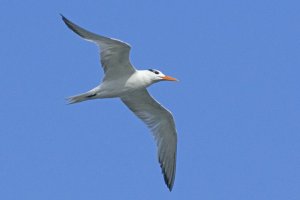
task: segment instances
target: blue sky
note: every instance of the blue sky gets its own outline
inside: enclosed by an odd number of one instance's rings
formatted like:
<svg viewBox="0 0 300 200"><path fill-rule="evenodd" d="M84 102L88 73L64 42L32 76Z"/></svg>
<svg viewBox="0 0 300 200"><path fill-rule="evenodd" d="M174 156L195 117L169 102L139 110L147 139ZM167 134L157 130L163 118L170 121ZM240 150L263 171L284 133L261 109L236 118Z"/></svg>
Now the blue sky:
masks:
<svg viewBox="0 0 300 200"><path fill-rule="evenodd" d="M247 1L229 0L195 1L139 1L135 0L87 1L29 1L2 0L0 10L1 37L0 102L0 199L10 200L85 199L150 199L265 200L300 199L300 122L300 83L299 79L300 69L300 14L298 1L261 0ZM104 75L99 65L97 47L79 38L61 22L60 12L76 23L92 31L128 42L132 45L131 62L139 69L156 68L179 79L179 83L159 83L148 89L156 99L171 110L175 116L178 132L177 174L173 191L169 192L163 181L156 155L156 146L148 129L117 99L96 100L74 105L66 105L65 97L87 91L97 85Z"/></svg>

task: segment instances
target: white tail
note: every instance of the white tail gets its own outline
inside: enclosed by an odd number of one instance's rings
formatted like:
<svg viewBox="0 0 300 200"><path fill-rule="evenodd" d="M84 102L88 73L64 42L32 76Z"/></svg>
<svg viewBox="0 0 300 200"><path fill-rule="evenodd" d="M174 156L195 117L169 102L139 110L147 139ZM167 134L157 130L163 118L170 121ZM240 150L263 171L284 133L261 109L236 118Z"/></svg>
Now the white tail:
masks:
<svg viewBox="0 0 300 200"><path fill-rule="evenodd" d="M96 94L90 91L89 92L73 96L67 98L68 104L72 104L77 103L91 99L96 96Z"/></svg>

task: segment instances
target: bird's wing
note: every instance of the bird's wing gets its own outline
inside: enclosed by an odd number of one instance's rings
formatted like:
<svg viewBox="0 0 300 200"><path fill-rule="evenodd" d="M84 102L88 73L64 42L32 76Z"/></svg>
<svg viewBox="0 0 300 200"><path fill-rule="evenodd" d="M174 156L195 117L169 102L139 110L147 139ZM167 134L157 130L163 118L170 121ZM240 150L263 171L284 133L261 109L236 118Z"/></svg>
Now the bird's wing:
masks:
<svg viewBox="0 0 300 200"><path fill-rule="evenodd" d="M152 131L156 140L158 149L158 155L159 161L161 166L165 181L169 189L172 190L173 184L174 184L176 165L177 136L174 119L170 111L169 111L160 104L153 98L150 95L146 89L142 89L121 98L121 99L135 115L139 117Z"/></svg>
<svg viewBox="0 0 300 200"><path fill-rule="evenodd" d="M61 14L63 20L68 27L74 32L83 38L89 41L96 43L100 48L100 53L101 63L105 73L105 79L110 79L112 80L120 78L118 77L123 77L127 75L130 75L136 71L135 68L131 64L129 58L129 53L131 48L129 44L126 43L119 40L101 36L86 30L75 24L66 18Z"/></svg>

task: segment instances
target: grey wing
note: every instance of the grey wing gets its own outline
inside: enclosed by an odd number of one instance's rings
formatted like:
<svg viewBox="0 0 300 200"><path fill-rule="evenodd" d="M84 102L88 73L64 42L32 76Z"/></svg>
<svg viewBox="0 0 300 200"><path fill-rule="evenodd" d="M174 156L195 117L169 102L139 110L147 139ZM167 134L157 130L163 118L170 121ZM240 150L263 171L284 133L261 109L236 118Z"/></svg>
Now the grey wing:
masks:
<svg viewBox="0 0 300 200"><path fill-rule="evenodd" d="M174 183L176 167L177 136L174 119L171 113L154 99L150 95L146 89L143 89L121 98L121 99L133 113L141 119L152 131L156 140L158 149L158 156L164 177L165 182L170 190L171 191Z"/></svg>
<svg viewBox="0 0 300 200"><path fill-rule="evenodd" d="M100 48L100 53L101 63L105 73L105 78L114 79L118 79L119 77L123 77L127 75L130 75L136 71L134 67L131 64L129 58L129 53L131 48L129 44L126 43L119 40L101 36L86 30L70 21L61 14L63 20L68 27L74 32L83 38L89 41L96 43Z"/></svg>

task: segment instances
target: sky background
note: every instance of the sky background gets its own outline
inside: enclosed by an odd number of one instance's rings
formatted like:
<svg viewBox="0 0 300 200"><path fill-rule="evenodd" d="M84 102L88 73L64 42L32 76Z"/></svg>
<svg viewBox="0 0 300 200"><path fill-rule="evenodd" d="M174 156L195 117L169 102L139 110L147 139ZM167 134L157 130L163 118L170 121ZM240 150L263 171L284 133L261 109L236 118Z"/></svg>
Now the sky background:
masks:
<svg viewBox="0 0 300 200"><path fill-rule="evenodd" d="M296 200L300 199L300 30L300 1L260 0L247 1L235 0L178 1L101 0L75 1L1 0L0 14L1 34L0 43L0 199L6 200L127 199L145 199L266 200ZM156 146L149 130L117 99L96 100L73 105L66 105L65 97L84 92L99 84L103 76L96 46L81 39L67 28L59 17L60 12L76 23L94 32L126 41L132 45L131 63L139 69L155 68L179 79L178 83L165 82L154 85L148 89L156 99L173 112L178 132L177 170L174 188L171 194L165 185L156 156Z"/></svg>

